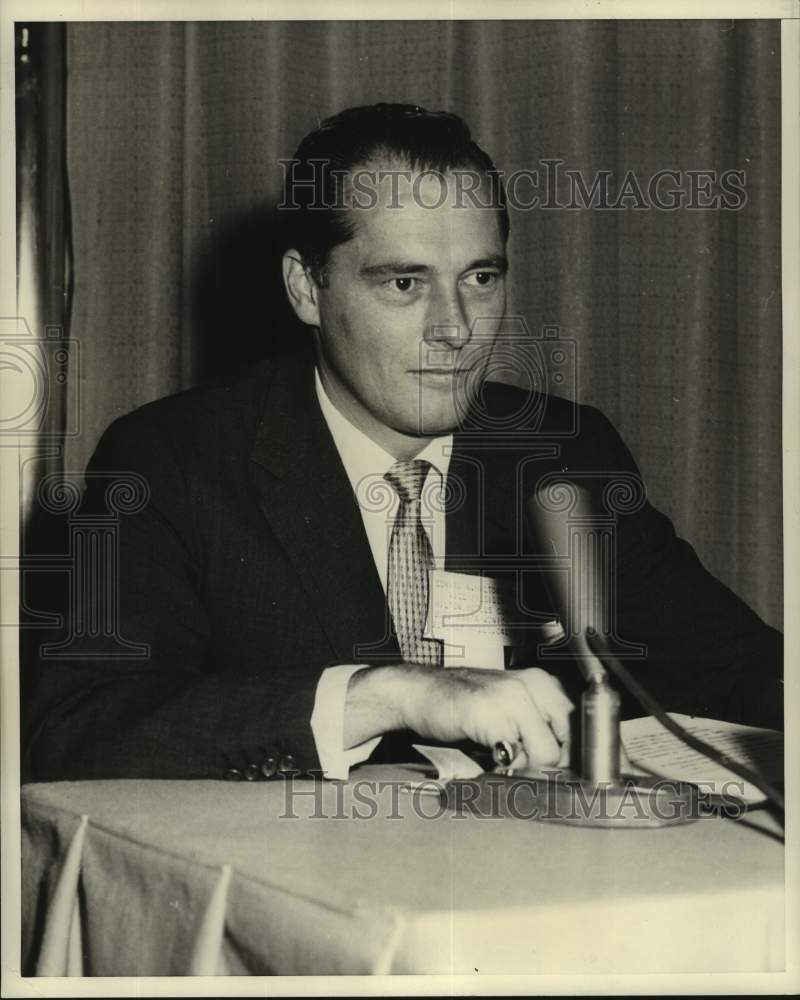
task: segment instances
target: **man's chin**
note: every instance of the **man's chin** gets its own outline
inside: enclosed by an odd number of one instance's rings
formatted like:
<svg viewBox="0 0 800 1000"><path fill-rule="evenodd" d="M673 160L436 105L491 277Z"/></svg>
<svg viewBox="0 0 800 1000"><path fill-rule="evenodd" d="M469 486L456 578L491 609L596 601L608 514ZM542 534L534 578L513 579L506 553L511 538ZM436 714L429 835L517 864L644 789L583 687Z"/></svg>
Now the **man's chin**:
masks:
<svg viewBox="0 0 800 1000"><path fill-rule="evenodd" d="M458 429L463 418L454 406L450 406L445 410L438 408L423 409L418 415L416 420L408 424L408 433L418 437L436 437L448 435Z"/></svg>
<svg viewBox="0 0 800 1000"><path fill-rule="evenodd" d="M439 393L429 392L421 394L418 411L418 422L423 436L438 436L451 433L462 425L475 402L473 391L467 391L467 387L456 387L450 386L448 391Z"/></svg>

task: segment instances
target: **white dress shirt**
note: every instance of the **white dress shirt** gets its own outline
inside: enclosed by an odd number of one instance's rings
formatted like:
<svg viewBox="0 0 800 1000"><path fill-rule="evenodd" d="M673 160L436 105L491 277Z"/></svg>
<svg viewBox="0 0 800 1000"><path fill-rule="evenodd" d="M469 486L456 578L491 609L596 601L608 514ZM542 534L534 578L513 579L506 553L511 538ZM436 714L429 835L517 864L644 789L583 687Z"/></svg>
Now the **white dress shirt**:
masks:
<svg viewBox="0 0 800 1000"><path fill-rule="evenodd" d="M319 374L315 372L316 393L323 415L343 464L359 506L367 538L381 583L386 593L389 543L399 501L395 491L382 477L397 460L359 430L336 409L324 389ZM318 682L311 720L311 726L321 766L326 778L347 779L350 767L367 759L380 741L380 736L348 749L343 746L344 710L348 683L353 673L364 668L364 664L327 667ZM416 457L431 464L422 492L421 518L431 544L435 566L443 565L445 545L444 489L449 468L453 439L451 435L432 439Z"/></svg>

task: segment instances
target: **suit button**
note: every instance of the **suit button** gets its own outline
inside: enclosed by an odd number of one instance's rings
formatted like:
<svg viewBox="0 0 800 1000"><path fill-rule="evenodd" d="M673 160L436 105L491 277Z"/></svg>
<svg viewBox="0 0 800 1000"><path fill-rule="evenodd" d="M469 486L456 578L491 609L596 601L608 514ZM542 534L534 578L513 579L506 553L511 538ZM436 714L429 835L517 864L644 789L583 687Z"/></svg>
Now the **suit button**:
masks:
<svg viewBox="0 0 800 1000"><path fill-rule="evenodd" d="M242 780L242 774L240 770L232 767L227 769L224 773L225 780L230 781L238 781Z"/></svg>
<svg viewBox="0 0 800 1000"><path fill-rule="evenodd" d="M294 757L290 754L286 754L279 760L278 769L279 773L288 773L296 770L295 761Z"/></svg>
<svg viewBox="0 0 800 1000"><path fill-rule="evenodd" d="M264 760L260 766L260 773L266 778L270 778L275 775L277 768L277 760L273 757L269 757Z"/></svg>
<svg viewBox="0 0 800 1000"><path fill-rule="evenodd" d="M259 766L254 763L249 763L244 769L243 774L246 781L255 781L260 779L261 773Z"/></svg>

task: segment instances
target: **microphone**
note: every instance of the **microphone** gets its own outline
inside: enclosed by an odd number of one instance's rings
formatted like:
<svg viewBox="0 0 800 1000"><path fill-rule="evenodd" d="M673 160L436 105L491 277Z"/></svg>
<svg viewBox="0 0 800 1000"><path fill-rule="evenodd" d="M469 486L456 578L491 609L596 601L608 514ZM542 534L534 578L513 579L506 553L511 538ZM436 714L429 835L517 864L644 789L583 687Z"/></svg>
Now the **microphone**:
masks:
<svg viewBox="0 0 800 1000"><path fill-rule="evenodd" d="M605 530L609 516L597 513L587 488L567 479L549 479L534 491L528 502L528 523L542 550L557 553L567 547L572 558L568 572L552 570L547 574L547 588L566 635L566 646L574 657L587 682L581 705L581 777L594 783L618 783L620 779L620 734L619 725L620 697L610 684L607 671L597 651L605 648L604 634L610 627L610 592L612 587L613 559Z"/></svg>
<svg viewBox="0 0 800 1000"><path fill-rule="evenodd" d="M578 553L570 572L550 571L547 575L547 589L566 633L570 647L586 680L599 682L608 676L605 668L589 646L586 636L587 632L596 633L601 632L604 616L601 604L603 595L596 578L598 568L591 558L596 554L591 546L585 544L583 553ZM569 537L571 523L587 527L594 521L593 506L587 489L570 481L550 479L537 487L527 504L527 517L532 536L536 538L542 551L557 555L570 549L574 541Z"/></svg>
<svg viewBox="0 0 800 1000"><path fill-rule="evenodd" d="M528 499L526 513L529 531L543 552L557 557L546 575L547 588L566 635L559 647L559 654L574 657L587 683L581 702L581 775L555 776L556 799L562 809L569 806L570 812L553 818L588 826L634 827L651 828L698 819L696 790L687 783L662 781L651 777L621 773L620 697L611 684L605 663L617 664L611 639L614 634L615 556L615 525L613 517L596 503L587 487L564 475L548 476L541 480ZM575 797L579 792L599 796L601 810L575 811Z"/></svg>

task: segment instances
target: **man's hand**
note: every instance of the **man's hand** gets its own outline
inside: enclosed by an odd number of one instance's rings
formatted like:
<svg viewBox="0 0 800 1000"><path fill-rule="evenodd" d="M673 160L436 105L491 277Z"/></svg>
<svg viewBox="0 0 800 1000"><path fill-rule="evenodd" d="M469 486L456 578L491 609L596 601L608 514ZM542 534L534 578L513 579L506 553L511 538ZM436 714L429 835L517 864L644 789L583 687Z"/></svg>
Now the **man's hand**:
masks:
<svg viewBox="0 0 800 1000"><path fill-rule="evenodd" d="M350 680L345 708L344 738L346 748L395 729L411 729L422 737L446 742L468 739L489 747L502 740L522 745L530 766L565 765L569 762L570 740L569 716L574 708L558 681L544 670L537 668L507 671L466 668L438 669L410 664L367 668L354 674Z"/></svg>

